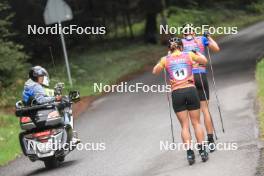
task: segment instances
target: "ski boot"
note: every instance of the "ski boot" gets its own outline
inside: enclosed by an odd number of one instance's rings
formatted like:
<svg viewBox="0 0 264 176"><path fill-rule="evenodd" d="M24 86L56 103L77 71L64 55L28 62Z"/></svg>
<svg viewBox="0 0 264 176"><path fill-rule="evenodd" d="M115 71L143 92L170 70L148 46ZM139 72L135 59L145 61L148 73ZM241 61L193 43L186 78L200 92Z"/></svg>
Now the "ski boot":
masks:
<svg viewBox="0 0 264 176"><path fill-rule="evenodd" d="M209 158L208 157L208 153L207 153L205 145L198 144L200 145L198 145L199 153L203 162L206 162Z"/></svg>
<svg viewBox="0 0 264 176"><path fill-rule="evenodd" d="M208 137L208 148L210 152L211 153L215 151L216 147L215 142L213 136L213 134L209 134L207 135Z"/></svg>
<svg viewBox="0 0 264 176"><path fill-rule="evenodd" d="M188 149L187 152L187 158L189 165L193 165L195 162L195 158L194 151L190 149Z"/></svg>

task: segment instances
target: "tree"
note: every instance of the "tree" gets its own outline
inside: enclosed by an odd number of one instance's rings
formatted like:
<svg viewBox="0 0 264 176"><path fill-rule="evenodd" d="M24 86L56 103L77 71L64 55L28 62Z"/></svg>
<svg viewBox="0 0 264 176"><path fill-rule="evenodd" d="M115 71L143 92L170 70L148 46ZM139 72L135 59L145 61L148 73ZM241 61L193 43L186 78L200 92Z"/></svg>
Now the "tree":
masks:
<svg viewBox="0 0 264 176"><path fill-rule="evenodd" d="M11 41L11 38L16 35L15 34L11 29L12 24L11 20L14 14L10 11L10 8L6 0L2 0L0 3L0 56L0 94L2 88L7 87L14 83L18 76L19 76L26 66L25 62L28 57L22 50L24 46L14 43L16 42Z"/></svg>
<svg viewBox="0 0 264 176"><path fill-rule="evenodd" d="M146 21L145 22L145 41L148 43L157 43L157 14L162 11L162 4L161 0L155 0L157 1L149 0L141 0L140 5L143 9L142 9L145 16Z"/></svg>

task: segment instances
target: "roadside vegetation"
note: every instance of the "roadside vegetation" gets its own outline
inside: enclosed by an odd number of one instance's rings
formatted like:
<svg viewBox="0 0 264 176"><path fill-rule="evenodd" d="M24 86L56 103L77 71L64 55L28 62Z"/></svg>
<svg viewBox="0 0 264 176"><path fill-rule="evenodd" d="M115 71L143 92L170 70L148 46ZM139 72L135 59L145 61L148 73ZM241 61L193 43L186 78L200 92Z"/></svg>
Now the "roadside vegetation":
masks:
<svg viewBox="0 0 264 176"><path fill-rule="evenodd" d="M20 128L19 129L18 119L16 118L12 115L7 115L0 112L0 157L0 166L5 164L9 161L12 160L18 156L19 156L20 152L20 148L19 144L18 135Z"/></svg>
<svg viewBox="0 0 264 176"><path fill-rule="evenodd" d="M259 119L260 135L261 139L264 139L264 57L257 65L256 74L256 78L258 86L258 90L257 94L258 98L258 109L259 107L258 115Z"/></svg>
<svg viewBox="0 0 264 176"><path fill-rule="evenodd" d="M146 65L154 64L162 55L166 54L166 46L156 45L146 45L145 43L134 41L131 43L126 41L124 42L112 42L114 45L107 45L103 44L98 49L98 46L92 47L88 50L84 48L75 48L70 53L70 60L72 69L74 88L80 90L83 97L84 96L95 95L93 91L93 83L98 82L104 84L108 84L115 83L120 77L137 71L141 69ZM181 26L187 22L191 22L197 26L205 24L208 24L212 26L235 26L239 29L243 27L264 19L264 3L253 3L243 10L225 9L221 8L217 9L206 9L194 8L186 9L174 6L169 7L165 12L167 15L167 22L169 26ZM60 58L61 63L57 64L56 69L52 69L52 65L48 66L55 77L55 82L61 80L67 84L66 70L63 62L63 58ZM139 37L143 34L145 22L139 22L132 25L132 30L135 37ZM121 36L125 36L125 30L120 29L118 33ZM161 19L159 16L158 20L158 24L161 24ZM113 32L108 36L114 36ZM215 35L217 38L219 35Z"/></svg>
<svg viewBox="0 0 264 176"><path fill-rule="evenodd" d="M74 88L80 89L82 96L96 95L93 91L93 83L111 84L123 76L137 71L141 69L146 65L153 65L162 55L166 54L166 46L158 45L147 45L143 43L130 44L126 43L116 46L112 46L112 48L104 48L104 45L99 49L95 47L93 51L89 50L79 49L73 50L70 56L73 78ZM169 17L168 18L168 25L173 26L181 26L188 21L192 22L196 25L208 24L218 26L237 26L238 29L264 19L264 15L251 14L244 11L238 10L237 11L225 10L225 14L221 11L205 10L196 10L177 8L175 7L168 10ZM50 64L50 67L56 81L62 80L67 84L66 70L62 59L61 58L62 63L57 65L61 65L56 67L56 75ZM137 29L143 29L143 23L141 24L136 24L134 31ZM197 15L200 18L197 20ZM135 32L139 34L141 32ZM138 26L142 25L142 27Z"/></svg>
<svg viewBox="0 0 264 176"><path fill-rule="evenodd" d="M123 28L118 27L118 36L124 37L124 39L114 39L115 31L110 31L106 39L92 45L89 43L84 43L69 49L69 59L71 66L74 88L80 90L83 96L95 95L92 88L94 82L100 82L103 84L108 84L115 83L119 78L142 69L145 65L154 64L160 57L166 53L166 46L147 44L141 41L143 36L145 23L142 21L133 23L131 27L135 39L127 39L125 36L125 30L120 30ZM186 9L180 7L172 6L168 7L164 12L169 26L181 26L187 22L191 22L197 26L204 24L215 26L237 26L239 29L245 26L264 19L264 3L253 3L242 10L234 9L217 8L213 9L205 9L194 7ZM27 71L30 66L26 60L36 60L36 56L29 57L27 54L23 53L23 47L18 44L14 45L15 47L7 48L13 43L2 44L0 39L0 71L1 75L0 82L0 108L3 107L13 106L18 97L21 97L21 91L23 88L23 84L27 76ZM54 66L47 46L46 52L39 56L45 57L44 61L40 60L30 63L34 65L39 64L47 68L49 72L53 83L60 81L65 82L67 87L67 75L61 49L56 48L52 48L55 62ZM8 15L9 22L2 27L8 29L0 31L11 31L10 17ZM161 20L159 16L157 24L161 24ZM9 36L6 33L1 36ZM15 33L9 35L18 35ZM4 41L7 41L6 37ZM114 38L109 38L111 36Z"/></svg>
<svg viewBox="0 0 264 176"><path fill-rule="evenodd" d="M147 44L142 41L145 26L145 22L136 20L129 28L125 29L119 26L115 31L109 32L107 39L92 45L90 42L81 44L74 47L69 47L69 57L74 85L73 89L80 90L82 96L96 95L97 93L93 92L93 83L111 84L116 83L120 78L143 69L146 65L153 65L161 56L166 54L166 46ZM0 111L0 140L0 166L15 158L19 154L20 150L18 142L18 134L19 130L18 119L6 111L7 108L13 107L15 102L20 99L24 82L27 78L27 71L31 65L41 64L49 70L52 83L51 87L58 81L66 83L66 88L70 89L67 84L68 80L63 57L58 52L54 52L55 66L53 64L48 50L40 56L45 58L44 62L36 57L36 53L32 55L24 50L22 45L17 43L12 40L16 33L9 34L1 33L11 31L11 22L12 16L9 16L10 10L6 4L1 2L0 5L0 16L6 18L0 22ZM242 10L226 9L221 8L217 9L191 7L184 9L180 7L170 6L165 12L167 15L167 21L170 26L181 26L187 22L192 22L197 26L202 24L206 24L218 26L236 26L240 29L242 27L264 19L264 3L254 3ZM262 120L262 128L264 131L264 74L264 62L262 61L258 66L257 73L257 77L260 87L259 95L262 103L262 110L260 115ZM114 39L117 32L119 37L125 37L129 30L133 32L133 39L119 40ZM31 42L27 48L32 48L35 44ZM58 47L53 50L62 50ZM160 18L158 18L158 25L160 22Z"/></svg>

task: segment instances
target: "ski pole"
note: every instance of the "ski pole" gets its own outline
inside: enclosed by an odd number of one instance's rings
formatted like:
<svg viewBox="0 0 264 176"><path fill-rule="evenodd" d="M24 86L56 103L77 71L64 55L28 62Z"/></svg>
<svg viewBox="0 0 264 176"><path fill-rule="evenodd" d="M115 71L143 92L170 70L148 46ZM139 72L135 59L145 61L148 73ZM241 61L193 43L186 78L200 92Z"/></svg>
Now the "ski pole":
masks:
<svg viewBox="0 0 264 176"><path fill-rule="evenodd" d="M209 107L209 103L208 98L206 94L204 84L202 78L201 72L199 70L199 75L202 86L203 91L206 101L206 105L207 103L208 110L210 117L212 125L214 132L214 134L217 141L218 139L217 134L215 128L212 116L211 117L211 113Z"/></svg>
<svg viewBox="0 0 264 176"><path fill-rule="evenodd" d="M214 90L215 95L218 109L220 117L222 128L223 133L225 132L223 119L222 115L221 106L220 108L220 103L217 92L216 84L214 76L214 72L212 64L212 62L209 49L207 46L207 50L209 61L210 67L212 75L213 84Z"/></svg>
<svg viewBox="0 0 264 176"><path fill-rule="evenodd" d="M169 110L170 121L171 127L171 132L173 144L175 142L174 133L173 126L173 122L171 110L171 105L169 95L170 94L166 91L167 98ZM164 79L165 85L167 88L167 78L165 69L163 69L164 75Z"/></svg>
<svg viewBox="0 0 264 176"><path fill-rule="evenodd" d="M209 105L209 101L207 96L206 93L203 80L202 81L202 76L200 71L199 70L199 75L202 86L203 91L206 101L206 105L207 103L208 110L210 117L214 133L216 140L218 140L217 134L215 128L214 122L210 111ZM196 51L192 51L195 53L196 53ZM193 39L195 40L194 37ZM197 42L196 44L198 45Z"/></svg>

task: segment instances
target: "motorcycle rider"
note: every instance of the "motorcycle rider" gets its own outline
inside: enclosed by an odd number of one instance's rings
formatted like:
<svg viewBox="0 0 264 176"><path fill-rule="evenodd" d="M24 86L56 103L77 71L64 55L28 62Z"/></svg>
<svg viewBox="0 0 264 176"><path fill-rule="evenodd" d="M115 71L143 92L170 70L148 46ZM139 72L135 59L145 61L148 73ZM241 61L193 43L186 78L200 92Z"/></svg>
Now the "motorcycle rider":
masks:
<svg viewBox="0 0 264 176"><path fill-rule="evenodd" d="M55 96L57 97L52 96L48 96L46 91L44 87L48 87L49 85L49 76L47 70L40 66L35 66L31 68L29 72L29 78L26 82L24 86L23 97L23 103L26 105L30 105L35 102L37 104L43 104L48 103L54 101L60 101L62 97L63 96Z"/></svg>
<svg viewBox="0 0 264 176"><path fill-rule="evenodd" d="M40 105L43 104L52 102L57 101L61 101L62 97L61 95L52 96L51 94L52 94L50 89L46 89L49 85L49 75L45 68L44 68L40 66L35 66L30 69L28 76L29 76L29 79L25 82L23 94L23 102L26 106L30 106L36 104ZM70 125L73 130L72 118L72 115L65 115L65 124ZM75 136L74 135L72 140L74 143L78 143L81 141Z"/></svg>

